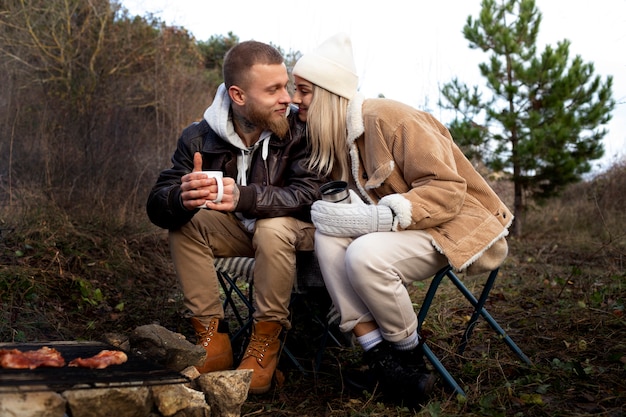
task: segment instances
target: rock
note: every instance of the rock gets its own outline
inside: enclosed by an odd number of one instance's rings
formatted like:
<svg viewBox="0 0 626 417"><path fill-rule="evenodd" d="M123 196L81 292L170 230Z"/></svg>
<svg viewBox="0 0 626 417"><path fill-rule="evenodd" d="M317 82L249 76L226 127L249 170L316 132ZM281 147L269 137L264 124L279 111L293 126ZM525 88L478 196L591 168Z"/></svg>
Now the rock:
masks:
<svg viewBox="0 0 626 417"><path fill-rule="evenodd" d="M183 335L170 331L163 327L155 324L151 324L138 327L131 333L130 340L131 350L136 354L144 357L169 369L176 371L180 371L190 366L199 365L203 363L206 356L206 351L200 346L195 345L186 340Z"/></svg>
<svg viewBox="0 0 626 417"><path fill-rule="evenodd" d="M144 417L149 415L153 405L149 387L140 386L142 387L115 387L88 389L69 390L63 392L63 396L67 400L72 417Z"/></svg>
<svg viewBox="0 0 626 417"><path fill-rule="evenodd" d="M195 366L191 366L186 368L179 372L183 375L187 377L192 381L196 379L201 375L200 373Z"/></svg>
<svg viewBox="0 0 626 417"><path fill-rule="evenodd" d="M110 332L103 335L103 341L126 352L130 350L129 336L117 333Z"/></svg>
<svg viewBox="0 0 626 417"><path fill-rule="evenodd" d="M66 401L60 394L51 391L33 392L17 392L17 388L15 393L12 392L0 394L0 416L5 417L62 417L66 416Z"/></svg>
<svg viewBox="0 0 626 417"><path fill-rule="evenodd" d="M174 385L161 385L152 387L152 392L155 403L160 413L165 417L170 417L174 415L184 415L178 413L183 410L202 410L206 409L206 415L210 417L210 408L206 402L204 393L189 388L182 384L176 384ZM196 411L193 412L195 416Z"/></svg>
<svg viewBox="0 0 626 417"><path fill-rule="evenodd" d="M234 370L228 371L212 372L200 375L196 380L199 386L206 395L207 402L211 407L212 417L239 417L241 412L241 407L247 398L253 370Z"/></svg>
<svg viewBox="0 0 626 417"><path fill-rule="evenodd" d="M173 416L171 417L212 417L211 412L210 414L210 409L207 405L206 408L189 408L181 411L177 413Z"/></svg>
<svg viewBox="0 0 626 417"><path fill-rule="evenodd" d="M184 376L186 376L189 380L190 382L185 384L185 386L192 389L199 390L198 385L196 379L202 374L200 374L195 366L190 366L179 372Z"/></svg>

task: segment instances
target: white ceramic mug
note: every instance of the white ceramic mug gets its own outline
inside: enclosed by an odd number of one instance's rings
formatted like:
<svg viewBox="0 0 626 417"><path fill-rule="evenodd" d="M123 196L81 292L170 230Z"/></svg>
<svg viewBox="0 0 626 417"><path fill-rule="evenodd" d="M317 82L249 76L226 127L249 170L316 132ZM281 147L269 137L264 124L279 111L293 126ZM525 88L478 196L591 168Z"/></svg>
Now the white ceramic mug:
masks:
<svg viewBox="0 0 626 417"><path fill-rule="evenodd" d="M224 190L223 179L223 175L222 171L201 171L201 173L206 175L210 178L215 178L218 188L217 198L211 201L215 203L219 203L222 201ZM206 205L203 205L202 208L206 208Z"/></svg>

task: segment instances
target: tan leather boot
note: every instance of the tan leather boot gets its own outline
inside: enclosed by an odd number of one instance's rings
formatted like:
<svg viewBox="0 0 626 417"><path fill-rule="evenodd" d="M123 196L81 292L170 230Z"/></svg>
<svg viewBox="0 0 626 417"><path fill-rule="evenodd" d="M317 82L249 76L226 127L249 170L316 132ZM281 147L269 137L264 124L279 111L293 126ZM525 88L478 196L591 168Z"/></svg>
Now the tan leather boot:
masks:
<svg viewBox="0 0 626 417"><path fill-rule="evenodd" d="M197 370L202 373L231 369L233 365L233 354L230 339L228 333L228 324L216 318L212 318L208 327L203 325L198 319L194 317L191 322L196 332L197 344L203 346L207 353L205 361L202 366L196 366Z"/></svg>
<svg viewBox="0 0 626 417"><path fill-rule="evenodd" d="M282 325L277 322L258 322L254 326L250 341L240 364L237 369L252 369L253 373L249 389L249 393L254 394L262 394L267 392L271 389L272 378L275 372L279 359L281 348L279 337L282 330Z"/></svg>

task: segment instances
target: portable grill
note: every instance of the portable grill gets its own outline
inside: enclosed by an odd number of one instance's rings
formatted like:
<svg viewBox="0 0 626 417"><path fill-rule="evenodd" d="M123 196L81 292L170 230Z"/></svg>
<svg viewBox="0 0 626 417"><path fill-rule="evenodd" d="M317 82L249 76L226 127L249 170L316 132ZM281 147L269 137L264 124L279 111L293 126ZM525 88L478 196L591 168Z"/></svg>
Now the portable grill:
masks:
<svg viewBox="0 0 626 417"><path fill-rule="evenodd" d="M66 361L66 365L60 368L48 367L41 367L34 369L0 369L0 392L15 392L15 387L20 391L34 391L51 390L59 392L70 389L109 388L173 384L190 382L187 377L177 372L166 369L127 351L128 361L119 365L112 365L103 369L94 369L66 366L70 361L78 357L87 358L95 355L102 350L116 350L116 348L107 344L98 342L44 342L40 343L8 344L0 342L0 349L18 349L22 351L36 350L46 346L58 350Z"/></svg>

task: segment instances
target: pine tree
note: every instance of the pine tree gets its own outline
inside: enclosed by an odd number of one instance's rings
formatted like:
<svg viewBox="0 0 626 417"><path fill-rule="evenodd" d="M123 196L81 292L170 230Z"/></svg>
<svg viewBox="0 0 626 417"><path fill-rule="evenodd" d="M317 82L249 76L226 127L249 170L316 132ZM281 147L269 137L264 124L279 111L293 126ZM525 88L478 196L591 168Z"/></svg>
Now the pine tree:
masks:
<svg viewBox="0 0 626 417"><path fill-rule="evenodd" d="M569 52L570 42L566 39L557 43L556 49L549 45L538 55L536 44L542 17L533 0L482 0L480 15L476 18L468 17L463 33L471 47L490 54L488 61L478 66L491 94L487 97L478 87L469 88L456 78L442 87L442 96L447 101L438 103L441 107L455 111L456 116L450 125L451 132L468 156L483 163L493 170L511 172L514 185L514 213L516 218L512 230L513 235L521 236L523 215L527 198L540 202L559 193L568 184L582 180L582 175L591 170L590 161L600 158L605 153L601 141L607 132L602 126L609 122L615 103L612 97L612 77L608 75L604 81L594 73L594 63L585 63L579 55L570 60Z"/></svg>

